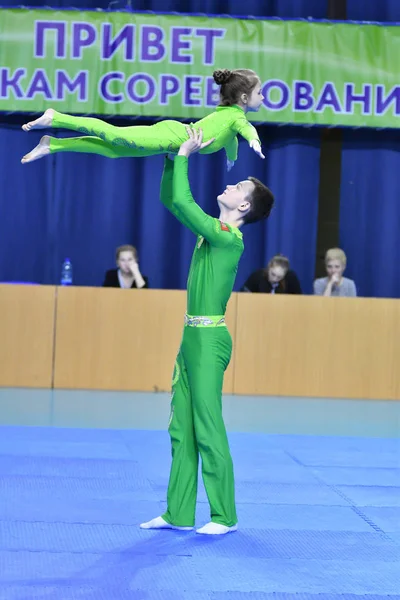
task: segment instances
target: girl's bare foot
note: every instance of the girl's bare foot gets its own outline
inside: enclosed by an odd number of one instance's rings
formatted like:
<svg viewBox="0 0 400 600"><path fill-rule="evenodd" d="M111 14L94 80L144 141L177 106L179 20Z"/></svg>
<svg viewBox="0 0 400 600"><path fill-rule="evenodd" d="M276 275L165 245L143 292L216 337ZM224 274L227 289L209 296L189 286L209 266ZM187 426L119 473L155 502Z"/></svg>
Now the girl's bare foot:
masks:
<svg viewBox="0 0 400 600"><path fill-rule="evenodd" d="M32 162L41 158L49 154L50 152L50 136L47 135L42 137L38 145L30 152L23 157L21 161L22 164Z"/></svg>
<svg viewBox="0 0 400 600"><path fill-rule="evenodd" d="M27 123L22 126L22 129L27 132L35 129L39 129L51 127L54 115L55 110L51 108L46 110L42 116L35 120Z"/></svg>

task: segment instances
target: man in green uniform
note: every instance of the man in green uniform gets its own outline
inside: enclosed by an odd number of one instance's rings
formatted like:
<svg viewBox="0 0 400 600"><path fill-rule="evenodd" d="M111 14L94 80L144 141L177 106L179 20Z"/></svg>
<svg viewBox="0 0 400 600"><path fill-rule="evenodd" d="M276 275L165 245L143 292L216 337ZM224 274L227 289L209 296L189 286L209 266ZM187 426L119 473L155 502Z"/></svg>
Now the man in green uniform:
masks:
<svg viewBox="0 0 400 600"><path fill-rule="evenodd" d="M205 213L195 202L192 196L188 179L188 157L213 141L202 143L202 130L189 129L189 139L182 144L174 161L167 156L161 186L161 201L181 222L198 236L188 276L187 307L183 336L173 375L171 410L169 429L172 446L172 463L167 497L168 505L165 514L141 525L143 529L173 529L188 530L194 527L197 490L199 453L202 460L202 475L211 510L211 521L196 532L206 534L224 534L237 529L237 518L235 504L233 467L222 412L222 390L224 373L230 361L232 341L225 323L226 306L232 291L240 258L244 248L240 228L243 224L254 222L269 216L274 201L271 191L256 179L250 178L226 189L218 198L220 219L213 218Z"/></svg>

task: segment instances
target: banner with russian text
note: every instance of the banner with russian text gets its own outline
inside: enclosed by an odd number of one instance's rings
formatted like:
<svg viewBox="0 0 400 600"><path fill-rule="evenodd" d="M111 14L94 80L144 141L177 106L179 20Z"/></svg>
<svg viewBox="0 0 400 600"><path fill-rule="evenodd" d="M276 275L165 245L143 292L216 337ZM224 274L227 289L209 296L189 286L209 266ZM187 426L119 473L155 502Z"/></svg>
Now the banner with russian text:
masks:
<svg viewBox="0 0 400 600"><path fill-rule="evenodd" d="M49 105L64 113L199 119L211 111L218 101L218 88L213 81L212 73L215 68L252 68L261 76L265 98L261 111L252 117L254 121L311 125L398 128L400 123L400 88L397 59L400 55L400 27L368 24L242 19L171 14L58 10L0 9L0 111L42 112Z"/></svg>

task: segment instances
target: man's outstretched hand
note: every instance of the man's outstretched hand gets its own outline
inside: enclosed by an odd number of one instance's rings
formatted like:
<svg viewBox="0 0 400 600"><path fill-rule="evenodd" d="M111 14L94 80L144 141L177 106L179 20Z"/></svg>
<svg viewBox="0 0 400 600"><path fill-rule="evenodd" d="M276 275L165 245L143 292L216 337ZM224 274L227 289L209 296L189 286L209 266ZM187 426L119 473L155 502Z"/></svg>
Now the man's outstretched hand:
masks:
<svg viewBox="0 0 400 600"><path fill-rule="evenodd" d="M189 138L189 139L182 143L178 152L178 156L183 156L188 157L192 154L198 152L204 148L208 146L213 142L215 138L213 138L206 142L203 142L203 133L202 129L196 129L188 126L186 128Z"/></svg>

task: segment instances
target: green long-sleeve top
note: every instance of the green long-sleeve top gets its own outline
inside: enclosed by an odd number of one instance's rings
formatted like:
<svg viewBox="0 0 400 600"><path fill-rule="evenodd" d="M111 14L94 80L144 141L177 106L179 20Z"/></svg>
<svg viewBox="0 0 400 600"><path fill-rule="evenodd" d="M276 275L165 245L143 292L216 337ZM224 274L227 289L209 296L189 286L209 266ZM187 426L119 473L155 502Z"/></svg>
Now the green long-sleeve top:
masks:
<svg viewBox="0 0 400 600"><path fill-rule="evenodd" d="M203 132L203 141L207 141L214 137L214 142L199 152L202 154L208 154L216 152L225 147L225 149L228 159L234 161L237 159L238 149L238 144L237 133L249 142L256 140L261 143L256 129L247 119L243 109L237 105L231 106L218 106L216 110L197 122L193 125L196 129L201 128Z"/></svg>
<svg viewBox="0 0 400 600"><path fill-rule="evenodd" d="M187 284L187 314L194 316L221 316L225 314L226 306L232 291L236 276L239 261L244 249L242 234L238 229L206 214L194 200L190 188L188 177L188 158L181 156L176 156L173 162L166 157L161 186L161 201L181 223L190 229L198 237L192 257Z"/></svg>

